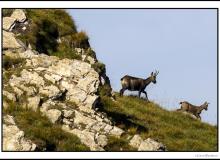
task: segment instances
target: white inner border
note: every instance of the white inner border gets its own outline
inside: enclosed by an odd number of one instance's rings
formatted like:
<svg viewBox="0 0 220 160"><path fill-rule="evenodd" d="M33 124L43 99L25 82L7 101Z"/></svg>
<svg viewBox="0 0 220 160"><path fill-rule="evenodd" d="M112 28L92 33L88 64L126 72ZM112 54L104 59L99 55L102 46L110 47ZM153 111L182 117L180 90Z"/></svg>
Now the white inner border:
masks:
<svg viewBox="0 0 220 160"><path fill-rule="evenodd" d="M211 2L199 2L195 1L187 2L173 2L169 1L163 2L165 1L153 2L154 1L148 2L125 2L121 1L113 2L98 2L92 1L94 2L88 1L81 2L65 1L41 1L43 2L32 1L24 2L26 1L18 2L19 1L13 2L2 2L1 0L0 4L1 8L220 8L220 2L213 1ZM219 152L158 152L160 153L154 152L48 152L39 152L41 153L33 152L0 152L0 158L55 158L53 159L62 158L68 159L73 158L99 159L108 158L125 158L129 159L134 158L170 158L168 159L175 158L173 159L180 158L185 158L189 159L194 158L219 158L220 156ZM1 31L2 29L2 23L1 25ZM2 129L0 124L0 130ZM1 78L0 82L3 79ZM0 148L1 151L1 145ZM1 36L0 39L1 41ZM208 136L207 139L208 141Z"/></svg>

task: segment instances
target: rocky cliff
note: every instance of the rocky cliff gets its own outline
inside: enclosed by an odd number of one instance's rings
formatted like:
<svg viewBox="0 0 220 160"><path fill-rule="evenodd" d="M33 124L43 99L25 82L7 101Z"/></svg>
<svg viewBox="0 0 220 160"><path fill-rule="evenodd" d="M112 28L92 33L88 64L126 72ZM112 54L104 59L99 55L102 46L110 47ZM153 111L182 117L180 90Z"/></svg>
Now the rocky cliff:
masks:
<svg viewBox="0 0 220 160"><path fill-rule="evenodd" d="M124 130L116 126L112 123L111 118L107 116L105 112L99 111L100 99L100 87L111 84L108 79L104 70L98 70L96 66L100 64L96 57L88 54L92 49L87 47L81 48L75 46L71 48L79 58L76 59L62 58L48 54L40 53L31 43L23 41L18 37L25 33L29 35L32 21L26 14L25 10L17 9L13 13L3 18L3 111L3 151L32 151L39 150L38 143L32 140L31 136L26 136L26 133L18 127L16 119L12 114L14 108L20 107L26 110L31 110L42 115L47 117L52 124L61 127L63 131L77 136L84 145L88 146L91 151L104 151L105 146L108 145L109 137L113 136L119 139L123 134L127 134ZM145 140L138 135L133 137L129 136L130 141L129 145L136 150L145 151L156 150L161 151L166 149L164 145L149 138ZM58 44L68 40L65 35L57 37ZM16 107L11 109L12 104ZM108 95L111 96L109 88Z"/></svg>

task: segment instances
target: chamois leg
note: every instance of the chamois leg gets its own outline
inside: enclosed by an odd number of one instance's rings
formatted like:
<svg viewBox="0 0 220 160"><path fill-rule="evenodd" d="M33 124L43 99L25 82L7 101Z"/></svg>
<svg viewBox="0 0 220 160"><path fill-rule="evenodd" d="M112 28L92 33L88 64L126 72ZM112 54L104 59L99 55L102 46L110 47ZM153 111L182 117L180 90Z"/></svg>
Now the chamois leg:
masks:
<svg viewBox="0 0 220 160"><path fill-rule="evenodd" d="M122 88L120 91L120 96L123 96L123 94L126 89Z"/></svg>
<svg viewBox="0 0 220 160"><path fill-rule="evenodd" d="M201 120L201 116L198 114L194 115L200 120Z"/></svg>
<svg viewBox="0 0 220 160"><path fill-rule="evenodd" d="M140 99L141 93L141 91L138 92L138 96Z"/></svg>
<svg viewBox="0 0 220 160"><path fill-rule="evenodd" d="M149 101L147 94L147 92L146 91L142 91L146 96L147 101Z"/></svg>

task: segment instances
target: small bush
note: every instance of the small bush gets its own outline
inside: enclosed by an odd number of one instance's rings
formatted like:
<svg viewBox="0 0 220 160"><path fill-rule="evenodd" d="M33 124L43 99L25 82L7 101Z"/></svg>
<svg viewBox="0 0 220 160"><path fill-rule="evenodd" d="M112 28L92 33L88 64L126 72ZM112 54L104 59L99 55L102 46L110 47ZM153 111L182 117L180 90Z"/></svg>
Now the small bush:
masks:
<svg viewBox="0 0 220 160"><path fill-rule="evenodd" d="M25 60L21 58L13 58L9 56L3 56L3 64L2 64L4 69L8 70L9 68L16 67L20 64L24 62Z"/></svg>
<svg viewBox="0 0 220 160"><path fill-rule="evenodd" d="M78 32L80 33L76 33L72 35L72 39L71 40L74 48L81 48L88 49L90 46L88 41L89 39L86 33L84 32Z"/></svg>
<svg viewBox="0 0 220 160"><path fill-rule="evenodd" d="M90 48L88 48L87 51L86 51L88 56L92 56L91 57L96 59L96 53Z"/></svg>
<svg viewBox="0 0 220 160"><path fill-rule="evenodd" d="M106 71L105 64L98 62L93 64L92 65L92 69L93 67L95 71L99 73L99 75L101 75L105 73Z"/></svg>
<svg viewBox="0 0 220 160"><path fill-rule="evenodd" d="M110 85L109 84L105 84L101 86L99 86L98 91L99 95L102 96L106 96L110 97L111 95L112 89Z"/></svg>
<svg viewBox="0 0 220 160"><path fill-rule="evenodd" d="M63 43L59 45L56 52L52 52L51 55L56 56L60 58L64 58L75 59L81 60L81 56L77 54L76 55L76 51L71 49L70 47Z"/></svg>

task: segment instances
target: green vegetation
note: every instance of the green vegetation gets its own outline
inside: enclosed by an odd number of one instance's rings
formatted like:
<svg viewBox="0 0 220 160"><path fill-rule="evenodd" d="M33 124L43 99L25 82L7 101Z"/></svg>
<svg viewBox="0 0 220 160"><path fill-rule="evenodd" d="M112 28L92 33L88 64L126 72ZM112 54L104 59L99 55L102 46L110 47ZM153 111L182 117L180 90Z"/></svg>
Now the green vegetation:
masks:
<svg viewBox="0 0 220 160"><path fill-rule="evenodd" d="M3 62L2 67L7 70L10 68L15 67L13 68L18 67L18 65L24 62L26 60L22 58L13 58L9 56L3 56Z"/></svg>
<svg viewBox="0 0 220 160"><path fill-rule="evenodd" d="M25 132L25 136L38 146L37 150L42 151L89 151L89 148L84 145L80 142L79 138L74 135L73 135L62 130L61 126L57 125L53 125L48 119L47 117L42 115L39 111L35 112L27 109L24 109L23 107L8 100L9 107L4 109L3 111L4 115L8 114L14 116L16 123L20 129L24 131Z"/></svg>
<svg viewBox="0 0 220 160"><path fill-rule="evenodd" d="M25 61L25 59L19 58L14 58L7 56L3 56L3 61L2 66L4 70L3 74L2 78L3 76L3 84L7 84L9 79L10 79L11 75L14 75L19 76L20 72L22 71L22 67L21 67L22 65Z"/></svg>
<svg viewBox="0 0 220 160"><path fill-rule="evenodd" d="M103 148L107 151L136 151L136 149L135 149L129 145L129 140L124 137L119 138L112 136L108 136L108 144Z"/></svg>
<svg viewBox="0 0 220 160"><path fill-rule="evenodd" d="M77 32L75 24L71 17L65 10L59 9L26 9L25 11L30 23L30 28L25 32L16 37L26 44L30 43L33 49L38 51L40 53L44 53L50 55L56 56L62 58L77 59L81 59L81 56L76 54L75 48L83 48L88 49L90 46L88 40L89 38L85 32Z"/></svg>
<svg viewBox="0 0 220 160"><path fill-rule="evenodd" d="M116 97L116 102L114 102L108 97L102 95L101 99L103 107L102 110L107 112L106 113L113 118L115 125L119 126L131 134L135 134L139 133L142 137L142 138L146 138L150 137L161 142L167 146L167 151L217 151L217 127L201 122L181 113L174 111L168 111L162 108L158 105L152 102L148 103L146 100L142 99L132 96L126 96L120 97L118 94Z"/></svg>
<svg viewBox="0 0 220 160"><path fill-rule="evenodd" d="M93 64L92 63L92 68L94 68L94 70L98 73L100 74L98 75L101 75L106 72L105 64L101 63L102 62L98 62Z"/></svg>
<svg viewBox="0 0 220 160"><path fill-rule="evenodd" d="M2 9L2 13L3 17L6 17L11 16L11 15L14 10L15 9Z"/></svg>
<svg viewBox="0 0 220 160"><path fill-rule="evenodd" d="M110 97L111 95L111 93L112 89L110 85L106 83L107 84L105 84L101 86L99 86L98 91L99 95L102 96L106 96Z"/></svg>

